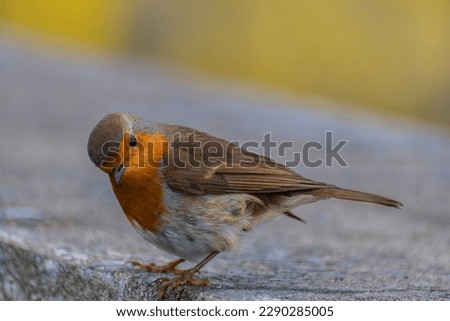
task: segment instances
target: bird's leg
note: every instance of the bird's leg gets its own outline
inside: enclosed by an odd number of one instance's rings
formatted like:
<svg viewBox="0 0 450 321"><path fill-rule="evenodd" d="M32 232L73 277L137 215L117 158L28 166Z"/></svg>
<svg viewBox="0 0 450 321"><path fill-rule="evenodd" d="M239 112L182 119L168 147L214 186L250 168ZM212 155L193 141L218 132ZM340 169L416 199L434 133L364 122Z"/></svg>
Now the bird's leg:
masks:
<svg viewBox="0 0 450 321"><path fill-rule="evenodd" d="M186 272L190 270L185 270L177 269L176 267L180 264L185 261L183 258L180 258L176 260L168 263L166 265L158 266L153 263L145 264L143 264L139 262L133 261L129 261L132 265L137 267L145 271L153 273L171 273L177 275L184 275L182 274Z"/></svg>
<svg viewBox="0 0 450 321"><path fill-rule="evenodd" d="M171 279L165 279L161 286L159 291L159 295L160 299L163 299L166 291L168 287L174 287L188 284L198 286L205 286L210 284L209 279L193 279L193 276L197 273L210 261L220 252L215 251L210 253L207 257L191 269L185 270L179 277Z"/></svg>

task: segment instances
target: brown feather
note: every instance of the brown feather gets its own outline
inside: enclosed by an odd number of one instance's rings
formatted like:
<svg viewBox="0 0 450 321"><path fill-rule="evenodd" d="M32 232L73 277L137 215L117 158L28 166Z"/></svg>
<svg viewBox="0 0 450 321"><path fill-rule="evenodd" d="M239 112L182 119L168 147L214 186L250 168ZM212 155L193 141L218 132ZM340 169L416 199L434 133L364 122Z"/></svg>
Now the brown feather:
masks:
<svg viewBox="0 0 450 321"><path fill-rule="evenodd" d="M266 157L250 152L219 138L207 134L183 127L171 126L174 135L178 135L179 139L172 139L171 153L166 161L167 165L165 172L168 183L173 188L189 194L202 194L209 193L213 194L228 193L277 193L293 191L308 190L315 188L330 187L330 185L303 177L286 167ZM224 149L223 153L208 153L205 144L213 142ZM205 166L213 161L215 166ZM189 142L189 135L195 139Z"/></svg>
<svg viewBox="0 0 450 321"><path fill-rule="evenodd" d="M187 194L211 194L234 193L247 193L257 195L260 199L263 195L280 194L295 192L300 192L325 198L332 198L380 204L399 208L403 205L397 201L378 195L344 189L328 184L303 177L292 170L268 158L241 148L227 141L190 128L170 125L163 128L172 135L170 153L164 161L166 165L164 172L168 183L172 188ZM210 144L222 149L222 151L210 151L205 144ZM193 159L195 162L186 162Z"/></svg>
<svg viewBox="0 0 450 321"><path fill-rule="evenodd" d="M403 207L402 203L392 199L382 196L353 190L343 189L335 187L336 188L319 189L308 191L307 194L312 195L339 199L346 200L373 203L399 208Z"/></svg>
<svg viewBox="0 0 450 321"><path fill-rule="evenodd" d="M301 222L305 224L306 224L306 221L292 213L291 211L287 211L282 214L284 214L288 217L292 218Z"/></svg>

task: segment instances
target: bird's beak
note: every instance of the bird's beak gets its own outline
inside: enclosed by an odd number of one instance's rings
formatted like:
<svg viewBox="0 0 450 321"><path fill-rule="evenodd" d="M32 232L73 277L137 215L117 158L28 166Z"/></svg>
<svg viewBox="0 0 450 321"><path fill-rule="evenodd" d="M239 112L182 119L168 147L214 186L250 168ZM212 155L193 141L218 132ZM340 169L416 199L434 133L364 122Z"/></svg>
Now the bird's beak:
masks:
<svg viewBox="0 0 450 321"><path fill-rule="evenodd" d="M112 175L117 185L119 184L125 171L125 167L122 163L121 165L114 167L112 171Z"/></svg>

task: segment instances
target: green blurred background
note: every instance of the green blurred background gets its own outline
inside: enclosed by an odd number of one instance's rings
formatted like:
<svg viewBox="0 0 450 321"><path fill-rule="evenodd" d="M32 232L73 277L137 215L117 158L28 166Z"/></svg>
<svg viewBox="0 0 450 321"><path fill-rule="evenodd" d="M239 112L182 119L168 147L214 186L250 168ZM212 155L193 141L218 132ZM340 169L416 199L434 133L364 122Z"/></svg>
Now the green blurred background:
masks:
<svg viewBox="0 0 450 321"><path fill-rule="evenodd" d="M171 60L193 67L229 75L288 90L301 95L313 95L387 113L405 114L446 126L450 126L450 0L213 0L82 0L72 1L50 0L0 0L0 17L3 25L19 26L51 36L55 35L98 49L124 52Z"/></svg>

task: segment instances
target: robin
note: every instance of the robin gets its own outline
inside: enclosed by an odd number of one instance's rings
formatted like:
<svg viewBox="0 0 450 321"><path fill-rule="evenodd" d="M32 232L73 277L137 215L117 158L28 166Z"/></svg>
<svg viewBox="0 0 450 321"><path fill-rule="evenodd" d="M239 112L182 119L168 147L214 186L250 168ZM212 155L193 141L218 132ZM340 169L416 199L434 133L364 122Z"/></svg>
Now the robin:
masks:
<svg viewBox="0 0 450 321"><path fill-rule="evenodd" d="M175 125L146 121L130 113L112 113L101 119L90 134L87 147L90 159L100 169L108 174L114 193L129 222L144 239L165 251L180 258L163 266L131 262L136 266L150 272L177 274L177 278L165 280L161 287L162 297L167 287L186 284L207 285L209 280L195 279L194 275L220 252L235 248L244 234L262 221L282 215L304 222L290 211L297 206L331 198L379 204L399 208L403 205L398 201L374 194L340 188L333 185L308 179L266 157L250 152L224 140L191 128ZM186 260L200 261L193 269L181 270L176 267Z"/></svg>

